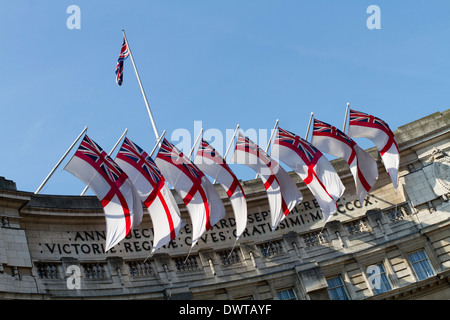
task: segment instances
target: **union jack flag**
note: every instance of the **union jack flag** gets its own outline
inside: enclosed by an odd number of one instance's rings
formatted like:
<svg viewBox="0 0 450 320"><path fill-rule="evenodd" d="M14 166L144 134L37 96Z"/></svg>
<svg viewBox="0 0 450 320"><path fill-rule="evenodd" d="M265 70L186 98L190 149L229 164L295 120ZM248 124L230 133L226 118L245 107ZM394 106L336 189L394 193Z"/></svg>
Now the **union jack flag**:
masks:
<svg viewBox="0 0 450 320"><path fill-rule="evenodd" d="M202 211L206 219L205 227L207 232L211 227L209 203L207 195L202 183L202 179L204 176L203 172L198 169L187 157L168 141L164 138L155 161L160 164L159 165L163 172L166 170L168 174L164 173L165 176L169 178L169 183L176 184L173 186L177 189L177 181L170 181L171 172L173 167L177 170L182 172L187 180L188 178L192 184L187 190L184 186L180 187L186 194L182 200L189 209L191 202L198 193L202 200ZM171 168L169 169L165 166L166 162L172 164ZM194 204L193 210L198 205ZM182 178L183 182L184 178Z"/></svg>
<svg viewBox="0 0 450 320"><path fill-rule="evenodd" d="M314 119L313 132L314 135L318 135L331 137L339 140L342 142L346 143L349 147L353 148L353 147L356 143L349 137L340 130L333 126L325 122Z"/></svg>
<svg viewBox="0 0 450 320"><path fill-rule="evenodd" d="M326 222L337 209L336 201L341 197L345 189L337 173L331 164L315 146L293 133L278 127L278 133L274 145L273 152L279 154L281 160L295 171L302 179L316 199L324 216Z"/></svg>
<svg viewBox="0 0 450 320"><path fill-rule="evenodd" d="M216 150L216 149L212 147L209 143L202 138L199 148L197 152L197 155L205 157L215 161L215 162L220 164L225 163L225 161Z"/></svg>
<svg viewBox="0 0 450 320"><path fill-rule="evenodd" d="M156 188L164 183L164 178L152 158L141 148L136 144L127 138L126 137L117 155L117 158L121 159L136 167L140 171L145 171L145 176L154 188Z"/></svg>
<svg viewBox="0 0 450 320"><path fill-rule="evenodd" d="M181 155L172 144L164 138L161 145L158 155L158 157L161 156L161 158L165 158L166 161L170 161L176 164L179 164L182 154Z"/></svg>
<svg viewBox="0 0 450 320"><path fill-rule="evenodd" d="M189 160L183 153L178 151L176 147L174 146L168 141L164 139L160 148L158 155L158 157L163 159L166 161L171 162L175 165L199 184L201 184L201 179L204 175L202 171L198 169L198 167Z"/></svg>
<svg viewBox="0 0 450 320"><path fill-rule="evenodd" d="M86 135L85 135L75 155L85 160L89 159L88 162L95 168L99 171L99 169L103 172L104 176L108 178L107 181L111 183L112 182L116 184L119 188L128 177L122 170L109 156L100 146Z"/></svg>
<svg viewBox="0 0 450 320"><path fill-rule="evenodd" d="M349 155L348 164L352 163L356 156L356 153L354 148L356 144L352 139L340 130L333 126L325 122L314 119L313 132L313 136L322 136L332 138L346 144L351 149L351 154Z"/></svg>
<svg viewBox="0 0 450 320"><path fill-rule="evenodd" d="M135 143L129 139L125 138L116 159L117 163L123 168L133 182L140 196L152 219L155 232L154 235L154 244L153 251L169 241L174 239L180 227L181 219L176 203L165 183L164 177L154 161L146 152Z"/></svg>
<svg viewBox="0 0 450 320"><path fill-rule="evenodd" d="M188 162L186 161L182 163L182 166L185 167L194 178L200 180L204 175L198 168L197 166L190 161Z"/></svg>
<svg viewBox="0 0 450 320"><path fill-rule="evenodd" d="M241 187L237 178L226 163L222 157L208 142L202 139L197 154L196 160L198 159L197 157L204 157L212 160L226 171L232 179L231 185L226 186L229 188L225 191L230 198L233 195L237 188L241 191L243 196L245 196L242 187ZM204 171L214 177L214 169L207 165L203 167L207 169L202 169L202 173ZM203 162L195 163L202 168Z"/></svg>
<svg viewBox="0 0 450 320"><path fill-rule="evenodd" d="M237 178L226 163L222 157L206 140L202 139L194 161L194 162L198 167L203 172L213 178L219 183L220 183L225 190L230 200L234 213L236 221L236 238L239 238L244 231L247 223L247 206L244 192ZM207 159L211 161L204 161Z"/></svg>
<svg viewBox="0 0 450 320"><path fill-rule="evenodd" d="M296 185L289 175L285 172L283 168L255 143L240 133L237 140L234 158L237 162L248 166L257 172L261 179L267 192L271 216L271 225L273 231L278 225L284 218L295 206L303 198ZM261 161L256 166L252 163L244 163L240 153L247 153L255 156Z"/></svg>
<svg viewBox="0 0 450 320"><path fill-rule="evenodd" d="M260 149L260 147L255 143L248 138L241 134L239 134L237 139L236 146L236 150L239 150L247 152L256 156L265 164L270 167L271 167L271 161L272 161L264 151Z"/></svg>
<svg viewBox="0 0 450 320"><path fill-rule="evenodd" d="M346 160L355 179L356 189L361 202L362 202L368 192L376 181L377 177L377 167L376 162L349 137L341 131L330 125L324 122L314 119L313 139L312 142L321 150L335 156L340 157Z"/></svg>
<svg viewBox="0 0 450 320"><path fill-rule="evenodd" d="M276 138L275 143L282 145L288 144L292 150L293 150L298 154L308 167L316 165L317 162L322 155L322 153L310 143L298 136L284 129L278 128L278 134Z"/></svg>
<svg viewBox="0 0 450 320"><path fill-rule="evenodd" d="M142 217L142 208L140 201L136 201L138 195L127 174L103 151L101 147L86 135L85 135L79 147L65 168L68 171L73 174L91 187L98 197L105 212L107 225L106 245L107 251L130 233L131 229L140 224Z"/></svg>
<svg viewBox="0 0 450 320"><path fill-rule="evenodd" d="M371 115L361 112L350 109L350 113L349 117L350 117L349 125L353 125L366 126L376 128L381 130L385 132L387 134L391 136L392 132L387 123L380 119Z"/></svg>
<svg viewBox="0 0 450 320"><path fill-rule="evenodd" d="M123 69L124 61L130 54L127 43L126 42L125 37L123 37L123 41L121 49L116 67L115 73L116 75L116 83L120 86L122 85L123 81Z"/></svg>
<svg viewBox="0 0 450 320"><path fill-rule="evenodd" d="M357 126L368 127L380 130L384 132L388 136L388 140L384 147L380 150L380 154L382 155L394 145L398 152L398 146L393 133L386 122L372 115L350 109L350 113L349 118L350 116L349 126Z"/></svg>

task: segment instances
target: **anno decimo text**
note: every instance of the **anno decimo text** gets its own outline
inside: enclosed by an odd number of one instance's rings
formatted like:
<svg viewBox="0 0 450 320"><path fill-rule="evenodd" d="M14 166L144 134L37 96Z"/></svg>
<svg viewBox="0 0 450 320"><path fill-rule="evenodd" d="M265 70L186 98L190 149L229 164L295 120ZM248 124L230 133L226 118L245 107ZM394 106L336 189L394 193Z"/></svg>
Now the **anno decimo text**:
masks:
<svg viewBox="0 0 450 320"><path fill-rule="evenodd" d="M287 230L292 231L305 231L315 225L323 222L321 212L316 200L302 202L281 222L276 230L272 232L270 225L270 213L268 209L248 214L247 227L240 239L258 237L275 233L283 233ZM63 256L105 254L104 244L106 239L105 231L89 230L65 231L64 238L54 242L38 243L40 253ZM153 228L139 228L131 231L131 234L113 248L109 250L106 254L131 253L150 252L152 248ZM233 244L236 237L235 219L231 216L221 220L202 236L198 243L208 245L227 241ZM161 248L160 252L172 249L189 249L191 245L191 226L188 222L180 232L177 238ZM373 197L367 196L363 205L356 200L339 203L337 215L346 213L346 216L361 209L368 210L376 201ZM49 236L50 240L55 238Z"/></svg>

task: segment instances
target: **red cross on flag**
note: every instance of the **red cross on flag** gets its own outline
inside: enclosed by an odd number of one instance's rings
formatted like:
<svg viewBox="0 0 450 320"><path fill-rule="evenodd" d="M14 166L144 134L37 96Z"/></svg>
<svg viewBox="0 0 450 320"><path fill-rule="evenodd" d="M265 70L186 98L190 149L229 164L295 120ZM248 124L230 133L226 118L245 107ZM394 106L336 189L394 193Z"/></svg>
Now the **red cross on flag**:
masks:
<svg viewBox="0 0 450 320"><path fill-rule="evenodd" d="M364 137L370 139L377 147L379 151L386 169L390 177L395 189L397 189L398 173L400 158L399 149L394 134L389 127L383 120L368 114L350 109L350 116L348 134L351 137Z"/></svg>
<svg viewBox="0 0 450 320"><path fill-rule="evenodd" d="M325 224L329 219L333 213L337 211L337 202L342 195L345 189L338 175L331 164L321 152L310 143L298 136L288 131L278 128L277 136L272 150L272 154L282 161L298 174L306 184L317 201L324 216Z"/></svg>
<svg viewBox="0 0 450 320"><path fill-rule="evenodd" d="M378 169L377 162L366 152L362 149L349 137L340 130L324 122L314 119L313 132L311 143L321 151L343 159L347 162L354 178L358 198L361 204L363 204L365 197L377 180L378 176Z"/></svg>
<svg viewBox="0 0 450 320"><path fill-rule="evenodd" d="M134 186L126 174L92 139L85 135L78 149L64 169L76 176L92 189L100 201L105 213L106 225L106 247L105 252L112 248L129 234L131 230L141 223L143 214L142 203Z"/></svg>
<svg viewBox="0 0 450 320"><path fill-rule="evenodd" d="M161 147L155 160L156 163L167 180L181 196L190 216L192 224L192 246L195 245L202 235L225 216L225 209L217 192L212 184L200 169L193 163L181 152L166 139L163 139Z"/></svg>
<svg viewBox="0 0 450 320"><path fill-rule="evenodd" d="M239 133L236 144L232 162L245 165L249 167L259 174L260 178L264 184L267 194L269 203L271 218L271 225L272 231L276 229L279 224L285 217L297 204L301 202L303 198L301 193L296 184L282 167L255 143L241 133Z"/></svg>
<svg viewBox="0 0 450 320"><path fill-rule="evenodd" d="M181 217L176 201L173 196L166 183L163 175L151 157L141 148L135 143L129 139L125 138L115 160L118 165L125 171L136 188L142 201L147 209L153 223L154 236L151 254L159 248L173 240L185 224Z"/></svg>
<svg viewBox="0 0 450 320"><path fill-rule="evenodd" d="M233 210L236 222L236 239L238 239L245 229L247 222L247 205L245 195L243 189L234 173L231 170L228 165L218 152L206 141L202 139L194 161L198 168L222 185L226 192L230 200Z"/></svg>

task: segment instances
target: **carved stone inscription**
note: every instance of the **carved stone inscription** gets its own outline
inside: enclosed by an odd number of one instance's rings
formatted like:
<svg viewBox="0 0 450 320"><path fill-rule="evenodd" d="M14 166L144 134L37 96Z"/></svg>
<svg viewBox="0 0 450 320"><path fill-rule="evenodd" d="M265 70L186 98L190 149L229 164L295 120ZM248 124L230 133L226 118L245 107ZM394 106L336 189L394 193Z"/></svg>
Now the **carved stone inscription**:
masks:
<svg viewBox="0 0 450 320"><path fill-rule="evenodd" d="M152 247L153 231L152 227L142 224L139 228L132 231L130 235L105 254L105 230L80 230L59 232L64 236L57 238L49 235L45 238L52 241L38 242L37 246L39 253L56 258L65 256L102 255L118 255L133 254L147 256L151 251ZM290 231L302 232L312 228L317 228L323 225L323 217L316 200L304 200L281 222L276 230L272 232L270 225L270 211L257 208L249 209L246 229L240 239L257 241L261 239L278 237ZM215 246L219 244L223 247L227 243L232 246L236 238L236 223L232 213L221 220L202 236L198 243L199 246ZM339 201L335 218L343 220L352 216L363 214L377 204L376 198L368 195L362 205L355 199L346 201L344 197ZM191 245L191 226L188 220L187 225L181 230L176 239L158 250L157 252L169 252L175 250L179 253L188 252Z"/></svg>

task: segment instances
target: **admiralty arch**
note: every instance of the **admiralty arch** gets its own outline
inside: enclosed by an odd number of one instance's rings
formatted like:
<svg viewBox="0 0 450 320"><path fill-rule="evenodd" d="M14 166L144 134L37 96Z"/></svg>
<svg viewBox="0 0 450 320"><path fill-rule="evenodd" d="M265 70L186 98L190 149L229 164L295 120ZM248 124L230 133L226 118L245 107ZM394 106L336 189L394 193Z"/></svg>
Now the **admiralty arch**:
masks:
<svg viewBox="0 0 450 320"><path fill-rule="evenodd" d="M367 150L378 162L379 179L362 204L356 199L353 177L346 162L338 159L331 162L347 188L338 205L338 211L325 226L318 205L306 186L294 172L290 173L305 198L285 219L275 231L271 232L266 191L260 179L241 182L247 197L248 207L248 222L246 230L235 247L235 223L232 209L226 194L220 185L216 185L227 211L227 216L205 234L188 255L191 243L189 222L181 231L176 239L147 259L151 250L152 228L150 216L145 215L142 223L132 234L108 252L104 253L105 221L102 208L96 196L60 196L20 191L12 177L0 177L0 299L142 299L155 300L170 299L235 300L239 299L270 300L288 299L309 300L347 299L352 300L379 300L450 299L450 110L434 113L398 128L395 133L400 150L399 188L396 193L375 146ZM174 192L184 219L189 221L189 216L179 196ZM75 271L79 272L79 281L75 287L68 284Z"/></svg>

